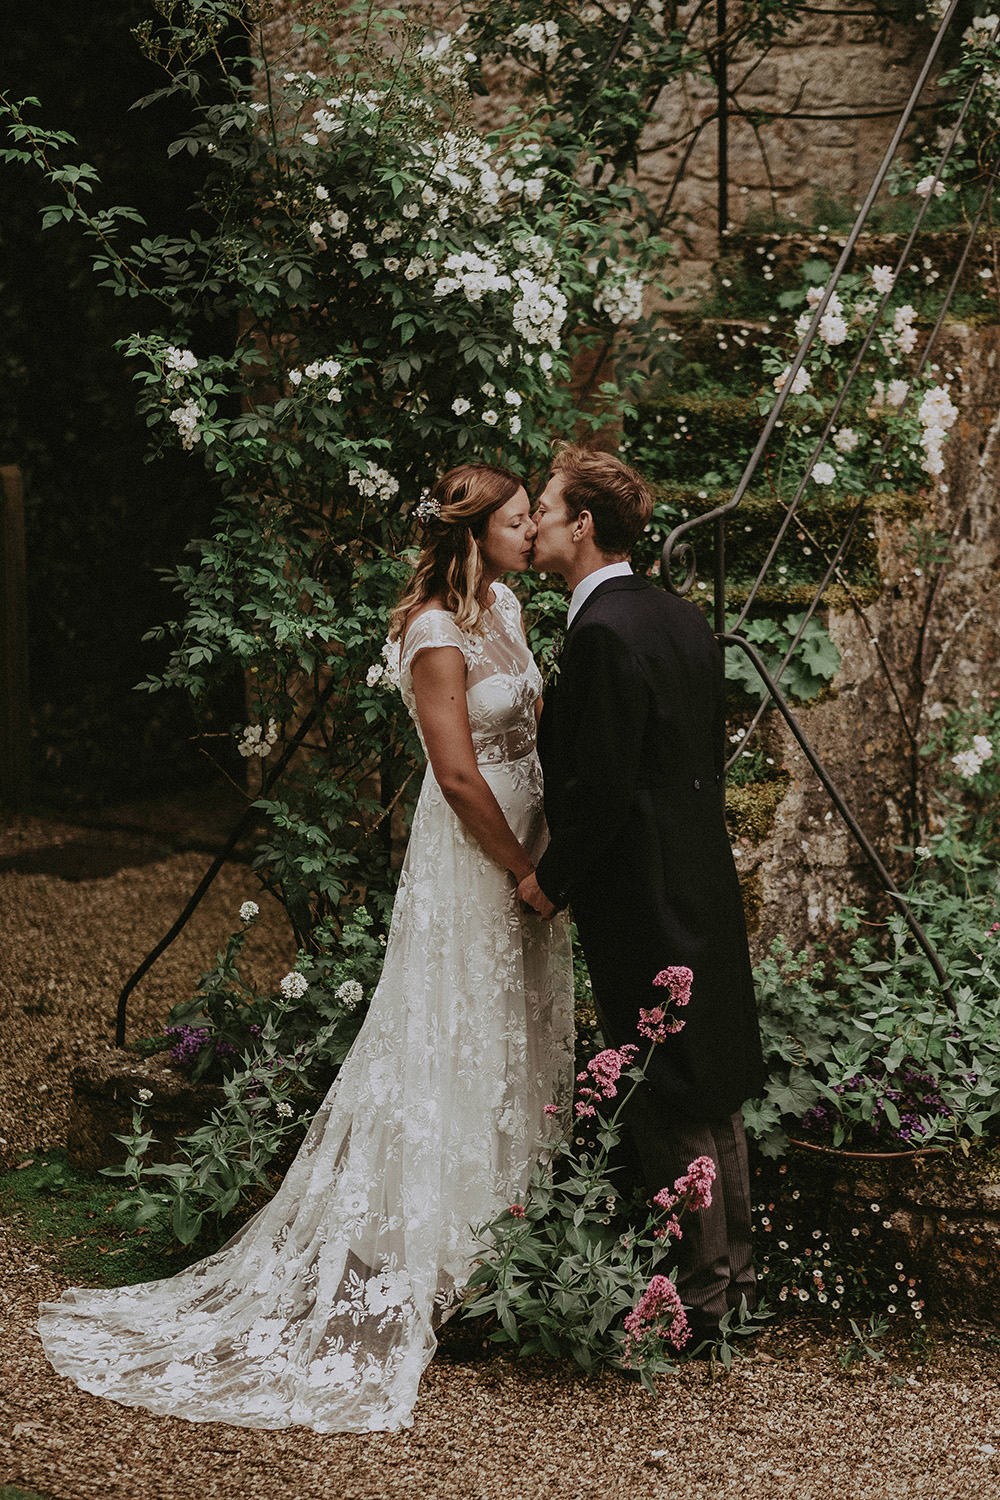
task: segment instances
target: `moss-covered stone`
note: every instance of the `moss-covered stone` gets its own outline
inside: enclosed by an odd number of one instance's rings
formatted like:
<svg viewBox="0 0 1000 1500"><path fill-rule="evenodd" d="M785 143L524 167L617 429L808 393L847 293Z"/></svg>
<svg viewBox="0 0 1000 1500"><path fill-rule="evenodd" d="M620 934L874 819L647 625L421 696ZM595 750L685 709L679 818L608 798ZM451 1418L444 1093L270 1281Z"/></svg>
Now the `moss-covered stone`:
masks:
<svg viewBox="0 0 1000 1500"><path fill-rule="evenodd" d="M787 775L771 781L749 783L742 786L730 786L726 788L725 799L727 820L732 837L745 838L756 844L766 838L773 828L777 810L786 793L789 782Z"/></svg>
<svg viewBox="0 0 1000 1500"><path fill-rule="evenodd" d="M764 898L763 882L757 872L740 878L740 890L748 935L752 936L759 929Z"/></svg>

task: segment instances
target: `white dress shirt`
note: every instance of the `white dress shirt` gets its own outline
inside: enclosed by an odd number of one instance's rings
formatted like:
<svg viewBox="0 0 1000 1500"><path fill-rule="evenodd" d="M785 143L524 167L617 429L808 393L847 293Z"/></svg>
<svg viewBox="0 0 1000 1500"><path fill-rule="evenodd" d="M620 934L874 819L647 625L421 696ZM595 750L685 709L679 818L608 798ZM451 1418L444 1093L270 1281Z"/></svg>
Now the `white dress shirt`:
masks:
<svg viewBox="0 0 1000 1500"><path fill-rule="evenodd" d="M608 579L631 575L633 570L628 560L622 560L601 567L582 579L575 588L570 601L567 618L567 629L571 626L581 607L599 585Z"/></svg>

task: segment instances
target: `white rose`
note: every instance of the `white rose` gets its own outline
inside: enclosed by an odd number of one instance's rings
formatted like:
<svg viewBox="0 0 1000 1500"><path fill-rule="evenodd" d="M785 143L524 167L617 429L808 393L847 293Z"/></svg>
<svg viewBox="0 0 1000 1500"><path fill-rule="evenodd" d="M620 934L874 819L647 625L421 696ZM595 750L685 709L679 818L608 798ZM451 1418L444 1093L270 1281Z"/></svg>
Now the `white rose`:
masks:
<svg viewBox="0 0 1000 1500"><path fill-rule="evenodd" d="M812 478L817 484L827 485L831 484L834 480L836 476L835 470L831 464L827 462L819 462L813 466L811 473Z"/></svg>
<svg viewBox="0 0 1000 1500"><path fill-rule="evenodd" d="M933 190L935 196L939 197L943 195L945 191L944 183L939 180L935 183L934 175L930 174L922 179L916 186L915 190L918 195L925 198L929 196Z"/></svg>
<svg viewBox="0 0 1000 1500"><path fill-rule="evenodd" d="M846 454L852 452L857 448L859 440L857 432L850 428L841 428L833 435L833 443L837 451Z"/></svg>
<svg viewBox="0 0 1000 1500"><path fill-rule="evenodd" d="M467 398L460 396L455 398L452 404L452 409L453 413L460 416L470 410L471 404Z"/></svg>

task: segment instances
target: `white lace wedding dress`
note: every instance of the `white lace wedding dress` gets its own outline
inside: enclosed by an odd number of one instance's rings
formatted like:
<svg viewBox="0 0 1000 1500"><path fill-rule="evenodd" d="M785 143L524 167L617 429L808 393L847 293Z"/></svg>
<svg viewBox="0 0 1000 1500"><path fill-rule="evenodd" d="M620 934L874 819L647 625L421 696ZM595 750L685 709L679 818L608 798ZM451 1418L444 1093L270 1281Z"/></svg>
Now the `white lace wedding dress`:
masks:
<svg viewBox="0 0 1000 1500"><path fill-rule="evenodd" d="M319 1432L395 1429L410 1424L420 1378L437 1345L434 1330L454 1306L476 1256L472 1227L495 1217L524 1187L541 1140L565 1122L572 1085L572 994L567 923L560 917L551 925L521 911L511 875L488 858L450 810L428 766L417 806L388 939L384 971L360 1035L275 1198L225 1248L167 1280L110 1290L72 1289L42 1308L39 1331L52 1366L89 1392L165 1415L265 1428L305 1425ZM519 607L510 589L496 584L483 635L464 634L444 610L427 610L407 630L401 672L403 698L415 717L410 670L418 651L458 645L467 660L467 697L477 761L517 836L536 859L545 842L533 709L542 685L521 631ZM545 1116L548 1103L559 1105L560 1117Z"/></svg>

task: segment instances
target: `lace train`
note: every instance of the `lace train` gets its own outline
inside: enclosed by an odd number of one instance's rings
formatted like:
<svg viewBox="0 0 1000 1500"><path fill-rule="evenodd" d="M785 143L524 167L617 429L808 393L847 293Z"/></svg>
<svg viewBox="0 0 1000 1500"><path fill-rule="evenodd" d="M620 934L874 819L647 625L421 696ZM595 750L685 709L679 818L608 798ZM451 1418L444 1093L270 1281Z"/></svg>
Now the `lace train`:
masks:
<svg viewBox="0 0 1000 1500"><path fill-rule="evenodd" d="M564 1119L572 1087L572 996L568 930L562 917L550 925L520 911L511 880L464 831L428 770L416 811L387 946L385 967L362 1031L276 1196L224 1249L167 1280L109 1290L69 1289L57 1303L43 1304L39 1327L50 1363L87 1391L162 1414L264 1428L302 1424L320 1432L393 1429L410 1424L421 1375L435 1349L435 1329L455 1306L477 1250L470 1228L495 1216L524 1185L548 1121L543 1106L555 1101ZM480 764L515 832L537 856L545 839L538 760L533 750L515 760Z"/></svg>

